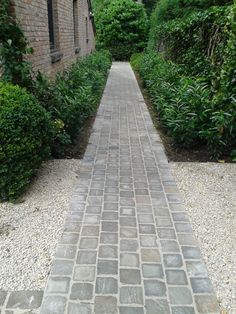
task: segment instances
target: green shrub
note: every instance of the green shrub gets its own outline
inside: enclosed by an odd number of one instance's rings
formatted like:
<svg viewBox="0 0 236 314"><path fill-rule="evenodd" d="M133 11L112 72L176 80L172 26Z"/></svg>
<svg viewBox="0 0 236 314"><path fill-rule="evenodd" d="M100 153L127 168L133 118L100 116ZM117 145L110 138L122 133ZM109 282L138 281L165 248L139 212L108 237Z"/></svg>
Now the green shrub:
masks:
<svg viewBox="0 0 236 314"><path fill-rule="evenodd" d="M52 152L55 157L63 156L64 148L70 143L71 143L83 126L86 119L95 113L107 78L107 72L111 64L111 59L110 54L105 51L96 52L83 59L79 60L64 72L57 75L55 81L51 82L41 75L38 76L33 92L45 109L51 114L56 130L52 145Z"/></svg>
<svg viewBox="0 0 236 314"><path fill-rule="evenodd" d="M181 147L190 147L202 144L207 145L213 156L217 157L235 150L236 144L236 70L236 12L236 1L228 0L159 0L151 18L148 48L149 53L137 58L134 65L140 73L146 85L163 125L170 134L176 144Z"/></svg>
<svg viewBox="0 0 236 314"><path fill-rule="evenodd" d="M148 19L143 4L136 3L132 0L115 0L117 1L105 2L103 8L99 10L96 17L97 33L97 44L98 48L104 48L110 50L114 59L119 60L128 60L133 53L142 51L146 47L148 24Z"/></svg>
<svg viewBox="0 0 236 314"><path fill-rule="evenodd" d="M132 67L134 70L138 70L139 68L140 61L143 56L143 54L141 53L135 53L131 56L130 60L130 64L131 62Z"/></svg>
<svg viewBox="0 0 236 314"><path fill-rule="evenodd" d="M233 0L161 0L157 2L154 14L155 14L155 17L158 24L169 21L175 19L186 17L187 15L191 14L195 11L197 11L204 10L213 6L222 6L233 3Z"/></svg>
<svg viewBox="0 0 236 314"><path fill-rule="evenodd" d="M35 98L19 87L0 82L0 200L14 199L20 195L25 189L29 183L32 176L37 170L43 159L47 158L50 152L49 145L52 134L52 127L49 116L44 109L40 106Z"/></svg>
<svg viewBox="0 0 236 314"><path fill-rule="evenodd" d="M170 61L166 61L159 55L155 53L150 53L137 57L133 56L135 67L139 72L146 86L152 101L157 110L162 125L171 136L175 144L179 147L189 148L201 145L207 145L209 150L213 156L218 157L225 153L229 153L236 148L236 104L234 96L229 103L229 100L224 103L215 100L215 94L209 85L201 78L188 77L184 68Z"/></svg>
<svg viewBox="0 0 236 314"><path fill-rule="evenodd" d="M182 19L175 19L157 26L155 31L156 37L155 39L157 51L164 51L164 57L177 63L186 65L186 69L188 66L190 74L214 77L218 76L220 68L223 62L224 49L228 38L227 28L228 22L229 7L216 7L203 11L195 12Z"/></svg>
<svg viewBox="0 0 236 314"><path fill-rule="evenodd" d="M233 7L232 6L231 13L229 19L230 26L229 29L229 39L226 46L224 53L223 63L221 69L219 83L219 87L217 90L213 101L218 110L213 113L212 120L213 127L210 133L206 131L204 134L208 139L209 142L213 143L216 152L221 150L223 146L226 151L233 150L235 155L236 143L236 1Z"/></svg>

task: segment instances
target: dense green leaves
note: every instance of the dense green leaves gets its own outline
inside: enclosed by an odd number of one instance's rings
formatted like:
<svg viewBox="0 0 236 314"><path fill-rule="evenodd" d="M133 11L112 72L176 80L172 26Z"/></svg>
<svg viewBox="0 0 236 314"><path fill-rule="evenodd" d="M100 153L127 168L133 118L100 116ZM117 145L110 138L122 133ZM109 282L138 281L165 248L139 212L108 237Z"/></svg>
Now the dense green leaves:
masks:
<svg viewBox="0 0 236 314"><path fill-rule="evenodd" d="M135 2L132 0L115 0L111 1L106 1L103 7L98 11L96 16L97 36L97 46L100 48L105 48L110 50L114 59L119 60L128 60L132 54L143 50L146 45L147 38L148 22L147 16L143 5Z"/></svg>
<svg viewBox="0 0 236 314"><path fill-rule="evenodd" d="M218 157L225 153L230 153L236 146L236 108L235 101L223 103L214 99L214 92L210 89L208 84L201 78L196 78L187 76L184 66L179 66L172 62L166 61L159 55L155 53L148 53L150 54L136 55L131 60L132 64L136 70L138 70L147 88L153 103L156 108L163 126L171 136L175 144L180 147L190 148L202 145L206 145L213 156Z"/></svg>
<svg viewBox="0 0 236 314"><path fill-rule="evenodd" d="M11 16L9 11L10 9L10 0L1 0L0 7L0 61L3 72L2 75L2 79L8 82L12 82L14 84L18 84L27 87L31 86L32 79L31 78L31 66L29 62L25 60L25 54L32 53L32 49L28 48L26 39L16 19Z"/></svg>
<svg viewBox="0 0 236 314"><path fill-rule="evenodd" d="M72 142L75 137L83 126L86 119L95 112L105 84L108 70L111 64L111 58L108 52L104 51L96 52L83 59L78 61L64 72L57 75L55 81L50 81L41 75L39 75L35 83L33 91L32 91L45 109L50 113L55 125L56 131L52 146L53 154L56 157L63 155L63 153L65 146Z"/></svg>
<svg viewBox="0 0 236 314"><path fill-rule="evenodd" d="M216 7L210 9L193 13L185 18L172 20L172 21L156 26L156 34L157 50L164 50L165 57L180 64L184 64L189 68L189 72L195 75L210 76L214 71L219 71L223 61L223 55L228 36L226 31L228 26L228 21L227 17L230 11L228 7Z"/></svg>
<svg viewBox="0 0 236 314"><path fill-rule="evenodd" d="M25 189L42 161L50 155L50 149L54 157L62 156L65 146L71 142L83 126L86 119L94 113L96 109L106 81L107 73L111 63L111 58L108 52L94 53L72 65L67 71L58 75L55 81L51 82L40 74L35 82L33 82L31 89L35 96L28 94L25 89L5 83L0 82L0 201L4 200L17 198Z"/></svg>
<svg viewBox="0 0 236 314"><path fill-rule="evenodd" d="M198 145L207 145L212 154L217 157L235 150L236 144L236 40L236 4L232 5L232 1L206 0L159 0L152 15L148 49L149 53L142 56L134 56L132 63L139 71L145 83L160 117L163 126L172 137L176 145L180 147L190 147Z"/></svg>
<svg viewBox="0 0 236 314"><path fill-rule="evenodd" d="M195 11L202 11L213 6L223 6L227 4L232 4L234 0L159 0L157 3L155 10L153 13L153 18L155 18L158 23L159 24L165 22L167 22L174 19L186 17L187 16Z"/></svg>
<svg viewBox="0 0 236 314"><path fill-rule="evenodd" d="M38 103L35 98L19 87L0 82L0 200L12 199L18 196L25 189L33 175L39 166L43 159L49 156L50 149L49 148L50 141L53 134L53 129L50 117L42 107Z"/></svg>

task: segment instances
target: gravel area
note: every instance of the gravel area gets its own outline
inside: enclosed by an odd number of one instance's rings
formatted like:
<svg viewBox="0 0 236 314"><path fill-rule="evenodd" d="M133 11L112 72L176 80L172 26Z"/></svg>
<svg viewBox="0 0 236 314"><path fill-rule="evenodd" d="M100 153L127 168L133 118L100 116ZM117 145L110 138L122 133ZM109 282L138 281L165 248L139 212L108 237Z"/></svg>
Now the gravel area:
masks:
<svg viewBox="0 0 236 314"><path fill-rule="evenodd" d="M205 261L219 301L223 308L227 309L230 314L236 314L236 164L200 163L171 163L170 165L177 182L179 189L184 197L185 203L187 209Z"/></svg>
<svg viewBox="0 0 236 314"><path fill-rule="evenodd" d="M69 206L69 198L75 184L79 167L79 160L51 160L43 164L37 176L28 191L23 197L23 202L18 204L4 203L0 203L0 289L13 291L18 290L43 289L45 285L57 243L62 233L64 215Z"/></svg>

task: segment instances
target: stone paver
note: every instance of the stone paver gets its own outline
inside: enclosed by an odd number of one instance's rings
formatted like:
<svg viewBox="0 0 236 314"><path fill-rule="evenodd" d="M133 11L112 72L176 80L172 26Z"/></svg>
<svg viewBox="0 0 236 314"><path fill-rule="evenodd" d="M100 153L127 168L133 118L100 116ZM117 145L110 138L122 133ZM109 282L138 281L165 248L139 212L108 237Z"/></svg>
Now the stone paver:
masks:
<svg viewBox="0 0 236 314"><path fill-rule="evenodd" d="M41 314L67 313L124 314L140 313L147 314L178 314L219 313L219 308L188 218L174 179L171 174L166 156L160 138L155 129L134 75L129 63L113 63L86 152L81 163L79 179L71 199L71 211L66 220L67 224L56 254L44 296Z"/></svg>
<svg viewBox="0 0 236 314"><path fill-rule="evenodd" d="M167 159L159 136L153 124L134 75L128 63L113 63L86 152L81 163L79 179L71 199L70 212L67 216L64 232L58 247L43 299L41 314L85 314L179 314L220 313L219 308L188 218L174 179L171 174ZM5 305L14 307L17 297L8 299ZM5 302L3 292L0 296L0 302Z"/></svg>

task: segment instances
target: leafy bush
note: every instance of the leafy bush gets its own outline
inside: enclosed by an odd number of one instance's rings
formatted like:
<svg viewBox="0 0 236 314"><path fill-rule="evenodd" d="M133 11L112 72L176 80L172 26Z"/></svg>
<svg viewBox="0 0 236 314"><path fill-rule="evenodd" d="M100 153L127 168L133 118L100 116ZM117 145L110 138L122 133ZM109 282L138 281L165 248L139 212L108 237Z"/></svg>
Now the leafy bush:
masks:
<svg viewBox="0 0 236 314"><path fill-rule="evenodd" d="M17 21L10 13L10 0L1 0L0 7L0 60L2 71L3 71L1 79L8 82L12 82L14 84L18 84L22 86L27 87L31 86L32 80L32 73L31 64L25 59L25 55L32 53L32 49L28 47L27 41Z"/></svg>
<svg viewBox="0 0 236 314"><path fill-rule="evenodd" d="M157 2L154 14L157 22L158 22L158 24L169 21L174 19L186 17L187 15L191 14L195 11L203 10L209 8L213 6L223 6L227 4L232 4L234 0L161 0Z"/></svg>
<svg viewBox="0 0 236 314"><path fill-rule="evenodd" d="M162 124L170 134L176 144L181 147L189 147L202 144L207 145L212 154L216 157L234 150L236 146L236 61L236 12L236 3L232 5L233 1L229 0L159 0L151 18L151 22L148 47L149 53L138 57L134 57L134 65L139 71L146 85L154 104L158 111Z"/></svg>
<svg viewBox="0 0 236 314"><path fill-rule="evenodd" d="M146 9L148 16L150 15L152 11L155 6L156 2L156 0L143 0L143 3Z"/></svg>
<svg viewBox="0 0 236 314"><path fill-rule="evenodd" d="M97 46L100 48L104 48L110 50L114 59L119 60L128 60L133 53L142 51L145 47L147 39L148 21L146 13L143 4L136 3L132 0L115 0L117 1L105 2L103 8L99 10L96 17L97 33Z"/></svg>
<svg viewBox="0 0 236 314"><path fill-rule="evenodd" d="M53 155L56 157L62 156L64 151L65 146L71 143L83 126L86 119L90 116L95 113L105 84L108 70L111 64L111 58L109 53L104 51L96 52L83 59L80 59L67 70L57 75L55 81L51 82L41 75L39 75L36 81L33 92L45 109L51 114L56 131L55 137L53 141L52 148Z"/></svg>
<svg viewBox="0 0 236 314"><path fill-rule="evenodd" d="M214 100L214 93L208 84L201 78L192 78L186 75L185 68L177 65L171 61L166 61L159 55L155 53L151 53L140 56L135 55L132 59L132 63L139 72L147 88L153 103L156 108L163 126L172 137L175 144L180 147L191 147L201 145L207 145L212 155L218 157L224 153L228 153L234 149L236 145L236 110L235 103L227 106Z"/></svg>
<svg viewBox="0 0 236 314"><path fill-rule="evenodd" d="M43 159L47 158L50 152L49 145L53 133L50 117L42 107L38 103L36 99L18 86L14 86L6 83L0 82L0 170L0 200L14 199L26 188L33 174L35 173Z"/></svg>
<svg viewBox="0 0 236 314"><path fill-rule="evenodd" d="M215 73L219 71L223 61L223 57L225 46L227 42L228 36L227 30L229 9L228 7L215 7L204 11L195 12L182 19L175 19L156 27L156 33L157 50L164 50L165 57L180 64L184 64L190 69L191 74L209 76L219 76Z"/></svg>

